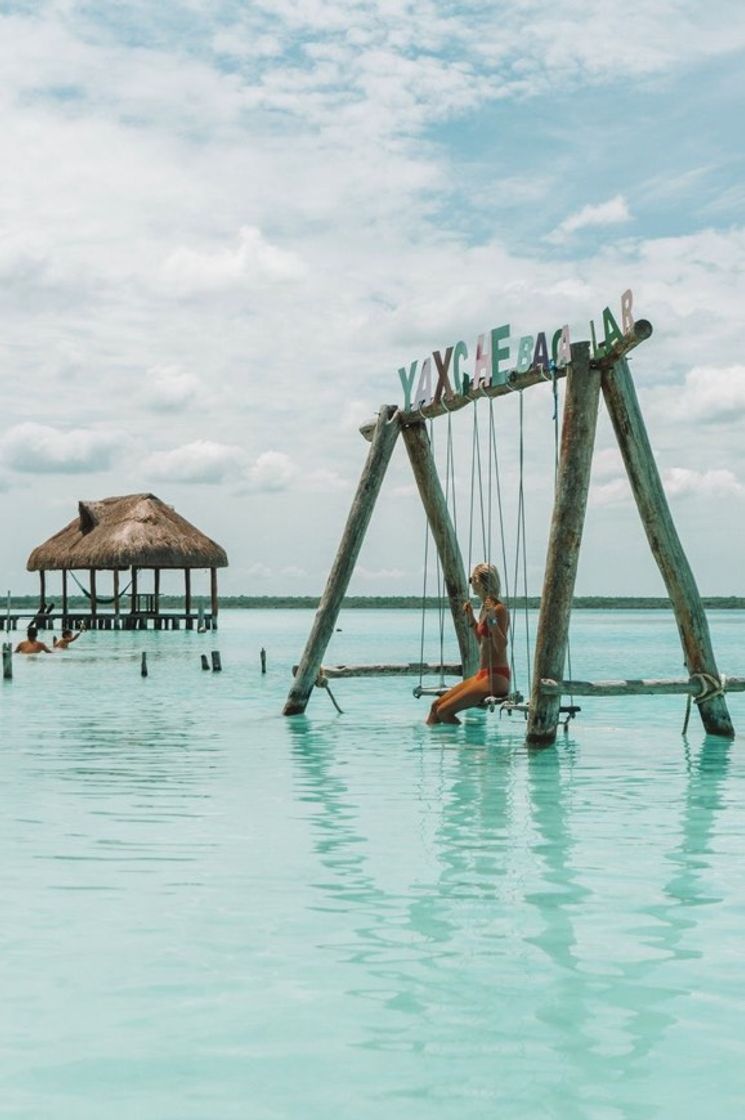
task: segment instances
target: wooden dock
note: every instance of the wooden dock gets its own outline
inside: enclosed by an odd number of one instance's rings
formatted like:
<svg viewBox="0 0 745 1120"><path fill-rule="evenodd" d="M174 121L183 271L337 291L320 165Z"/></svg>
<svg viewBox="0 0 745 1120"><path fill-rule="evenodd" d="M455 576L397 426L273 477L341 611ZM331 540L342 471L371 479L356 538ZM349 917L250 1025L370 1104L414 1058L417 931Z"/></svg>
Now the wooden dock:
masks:
<svg viewBox="0 0 745 1120"><path fill-rule="evenodd" d="M206 631L217 630L217 617L210 611L199 615L194 613L164 612L109 613L75 610L63 615L40 617L28 611L0 615L0 631L24 630L33 623L39 631L60 629L119 630L193 630L203 627Z"/></svg>

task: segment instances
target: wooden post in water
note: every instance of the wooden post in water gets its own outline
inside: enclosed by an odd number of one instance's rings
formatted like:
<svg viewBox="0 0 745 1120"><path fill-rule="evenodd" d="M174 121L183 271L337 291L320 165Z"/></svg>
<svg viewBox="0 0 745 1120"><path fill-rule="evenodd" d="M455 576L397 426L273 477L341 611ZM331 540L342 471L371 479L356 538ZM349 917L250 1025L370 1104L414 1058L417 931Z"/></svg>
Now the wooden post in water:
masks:
<svg viewBox="0 0 745 1120"><path fill-rule="evenodd" d="M90 607L92 619L94 626L97 615L97 594L96 573L96 569L90 569Z"/></svg>
<svg viewBox="0 0 745 1120"><path fill-rule="evenodd" d="M468 677L477 671L479 660L478 644L468 623L463 607L469 593L463 562L456 534L439 478L425 424L423 422L402 427L402 435L439 557L460 653L464 677Z"/></svg>
<svg viewBox="0 0 745 1120"><path fill-rule="evenodd" d="M686 666L690 674L703 673L719 678L707 621L696 582L674 525L639 406L635 389L626 359L622 358L602 374L602 387L604 396L648 540L671 600L682 644ZM730 738L735 734L724 696L718 695L701 701L698 706L707 734ZM543 676L556 676L548 672Z"/></svg>
<svg viewBox="0 0 745 1120"><path fill-rule="evenodd" d="M138 581L138 569L133 565L131 571L130 600L130 614L134 615L137 609Z"/></svg>
<svg viewBox="0 0 745 1120"><path fill-rule="evenodd" d="M160 611L160 591L161 569L156 567L154 570L154 610L157 615Z"/></svg>
<svg viewBox="0 0 745 1120"><path fill-rule="evenodd" d="M185 614L189 617L192 611L191 584L191 572L189 568L184 568L184 575L185 597Z"/></svg>
<svg viewBox="0 0 745 1120"><path fill-rule="evenodd" d="M541 691L541 678L561 679L566 655L571 609L588 495L600 393L601 374L599 369L590 369L590 343L582 342L571 346L571 363L567 376L559 465L534 656L533 677L526 742L535 745L547 745L554 742L560 713L561 696L547 695Z"/></svg>
<svg viewBox="0 0 745 1120"><path fill-rule="evenodd" d="M292 715L304 712L314 685L362 544L399 431L399 425L394 406L382 406L377 420L368 454L337 553L305 648L283 710L284 715Z"/></svg>
<svg viewBox="0 0 745 1120"><path fill-rule="evenodd" d="M113 575L114 613L116 619L120 613L120 577L118 569L114 569Z"/></svg>
<svg viewBox="0 0 745 1120"><path fill-rule="evenodd" d="M266 651L263 646L260 651L260 659L261 671L262 675L266 675Z"/></svg>
<svg viewBox="0 0 745 1120"><path fill-rule="evenodd" d="M12 643L3 643L2 648L3 680L12 680L13 675L12 658Z"/></svg>
<svg viewBox="0 0 745 1120"><path fill-rule="evenodd" d="M218 605L218 593L217 568L210 568L210 583L211 603L212 625L213 630L217 628Z"/></svg>
<svg viewBox="0 0 745 1120"><path fill-rule="evenodd" d="M211 655L212 671L216 672L220 672L222 670L221 657L221 653L217 650L212 650Z"/></svg>
<svg viewBox="0 0 745 1120"><path fill-rule="evenodd" d="M67 626L68 604L68 574L67 569L62 569L62 610L63 626Z"/></svg>
<svg viewBox="0 0 745 1120"><path fill-rule="evenodd" d="M148 676L147 654L144 650L141 655L141 675L143 678Z"/></svg>
<svg viewBox="0 0 745 1120"><path fill-rule="evenodd" d="M201 656L201 667L203 671L209 671L210 667L209 661L207 655L203 653Z"/></svg>

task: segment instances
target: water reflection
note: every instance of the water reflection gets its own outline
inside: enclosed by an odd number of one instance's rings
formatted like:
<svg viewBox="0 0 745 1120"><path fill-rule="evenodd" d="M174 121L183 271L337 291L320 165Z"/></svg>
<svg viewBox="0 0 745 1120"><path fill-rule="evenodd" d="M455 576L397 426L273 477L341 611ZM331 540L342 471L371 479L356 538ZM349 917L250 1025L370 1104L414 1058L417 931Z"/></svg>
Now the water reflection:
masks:
<svg viewBox="0 0 745 1120"><path fill-rule="evenodd" d="M660 818L663 849L638 872L620 861L599 868L593 838L603 836L603 800L633 828L639 797L647 797L660 772L647 773L637 789L633 774L619 775L612 762L580 760L572 739L542 753L524 751L521 734L498 737L485 746L485 725L468 725L436 740L420 738L393 760L402 782L410 782L413 755L419 767L419 805L425 801L434 843L427 853L427 871L398 892L381 887L370 831L361 824L371 791L355 787L353 774L370 783L369 770L347 770L349 745L342 731L297 723L290 730L302 798L313 805L312 843L325 874L314 883L318 909L339 915L341 931L320 946L340 963L362 967L357 979L346 985L346 997L369 1004L371 1013L356 1017L357 1033L349 1045L459 1058L462 1072L469 1057L483 1071L472 1084L489 1097L496 1089L479 1063L486 1051L500 1061L501 1093L518 1093L527 1073L571 1116L591 1118L617 1107L631 1120L643 1120L657 1114L657 1105L645 1097L651 1062L680 1016L679 999L690 993L668 966L697 956L692 937L707 905L716 901L709 856L718 812L723 807L729 748L706 744L695 757L687 750L681 767L670 761L663 771L673 786L680 819ZM426 1098L431 1088L422 1080L406 1092ZM408 812L416 813L411 788L402 795Z"/></svg>

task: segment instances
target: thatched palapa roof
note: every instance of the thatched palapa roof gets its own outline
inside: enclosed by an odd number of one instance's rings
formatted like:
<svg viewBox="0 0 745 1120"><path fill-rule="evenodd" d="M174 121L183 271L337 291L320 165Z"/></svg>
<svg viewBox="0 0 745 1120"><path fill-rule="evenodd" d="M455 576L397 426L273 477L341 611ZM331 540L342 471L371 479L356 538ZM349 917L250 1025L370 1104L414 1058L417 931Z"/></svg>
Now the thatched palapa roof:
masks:
<svg viewBox="0 0 745 1120"><path fill-rule="evenodd" d="M214 568L228 566L228 559L224 550L153 494L146 493L79 502L79 517L32 551L27 563L28 571L71 569L126 569L132 566L148 568Z"/></svg>

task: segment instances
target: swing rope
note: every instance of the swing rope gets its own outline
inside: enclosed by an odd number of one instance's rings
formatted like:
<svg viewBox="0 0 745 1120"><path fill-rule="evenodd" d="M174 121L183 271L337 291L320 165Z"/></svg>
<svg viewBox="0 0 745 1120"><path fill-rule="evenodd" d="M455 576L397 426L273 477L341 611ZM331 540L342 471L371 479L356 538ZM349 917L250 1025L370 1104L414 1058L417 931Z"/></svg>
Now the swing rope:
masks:
<svg viewBox="0 0 745 1120"><path fill-rule="evenodd" d="M519 477L518 486L517 532L515 552L514 583L515 594L517 594L519 575L521 566L520 561L522 553L523 596L523 614L525 631L528 693L531 689L531 658L528 601L526 528L524 484L524 409L523 390L519 390L519 433L518 466Z"/></svg>

